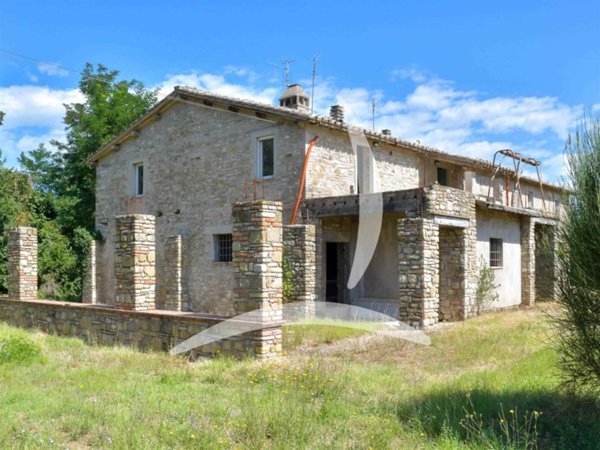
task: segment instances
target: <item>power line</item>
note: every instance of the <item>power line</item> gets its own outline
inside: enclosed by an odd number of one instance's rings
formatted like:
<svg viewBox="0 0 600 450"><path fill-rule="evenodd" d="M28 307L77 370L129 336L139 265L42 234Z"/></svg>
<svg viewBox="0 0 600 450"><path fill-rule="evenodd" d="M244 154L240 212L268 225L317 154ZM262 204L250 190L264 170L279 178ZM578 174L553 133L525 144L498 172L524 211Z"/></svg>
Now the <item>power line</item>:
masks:
<svg viewBox="0 0 600 450"><path fill-rule="evenodd" d="M0 54L4 54L38 64L42 64L48 66L54 67L65 71L81 75L81 71L69 68L63 66L58 64L40 60L21 54L3 49L0 49ZM87 78L97 81L107 83L110 81L94 76L88 75Z"/></svg>

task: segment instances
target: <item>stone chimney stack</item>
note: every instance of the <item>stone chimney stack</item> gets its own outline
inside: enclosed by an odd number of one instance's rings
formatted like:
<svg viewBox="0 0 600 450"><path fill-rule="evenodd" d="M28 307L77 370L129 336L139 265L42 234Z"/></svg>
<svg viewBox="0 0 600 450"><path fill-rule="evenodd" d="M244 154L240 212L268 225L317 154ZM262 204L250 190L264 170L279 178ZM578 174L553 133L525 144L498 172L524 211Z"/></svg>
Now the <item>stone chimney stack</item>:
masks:
<svg viewBox="0 0 600 450"><path fill-rule="evenodd" d="M332 105L330 109L330 117L336 121L340 122L344 122L344 107L340 105Z"/></svg>

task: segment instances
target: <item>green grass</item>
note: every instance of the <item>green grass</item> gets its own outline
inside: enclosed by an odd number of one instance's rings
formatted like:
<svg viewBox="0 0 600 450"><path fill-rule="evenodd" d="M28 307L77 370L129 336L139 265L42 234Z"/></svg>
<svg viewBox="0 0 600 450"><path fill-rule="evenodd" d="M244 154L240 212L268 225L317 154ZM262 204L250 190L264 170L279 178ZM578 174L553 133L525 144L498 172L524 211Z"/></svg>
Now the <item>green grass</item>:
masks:
<svg viewBox="0 0 600 450"><path fill-rule="evenodd" d="M21 336L44 356L22 363L0 364L0 448L228 448L251 449L274 448L418 448L429 449L524 448L535 441L539 448L596 449L600 440L600 414L597 406L588 399L573 398L560 390L548 320L542 310L534 309L490 314L432 332L432 346L424 347L387 338L358 346L336 346L335 340L359 335L365 331L320 325L293 326L293 342L284 358L276 361L233 360L224 358L191 362L163 354L143 353L123 348L88 347L79 341L14 329L0 324L0 341L8 336ZM334 341L333 351L320 353L316 344Z"/></svg>

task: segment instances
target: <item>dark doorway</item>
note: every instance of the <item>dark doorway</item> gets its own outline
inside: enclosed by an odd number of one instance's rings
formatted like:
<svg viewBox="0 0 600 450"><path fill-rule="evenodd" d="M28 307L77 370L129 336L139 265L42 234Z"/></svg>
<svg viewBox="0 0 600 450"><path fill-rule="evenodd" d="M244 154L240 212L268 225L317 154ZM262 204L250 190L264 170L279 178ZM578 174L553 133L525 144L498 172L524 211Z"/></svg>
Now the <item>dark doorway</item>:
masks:
<svg viewBox="0 0 600 450"><path fill-rule="evenodd" d="M344 243L330 242L326 242L326 254L325 261L326 265L325 269L326 281L326 301L344 303L345 281L345 264L347 248L348 244Z"/></svg>

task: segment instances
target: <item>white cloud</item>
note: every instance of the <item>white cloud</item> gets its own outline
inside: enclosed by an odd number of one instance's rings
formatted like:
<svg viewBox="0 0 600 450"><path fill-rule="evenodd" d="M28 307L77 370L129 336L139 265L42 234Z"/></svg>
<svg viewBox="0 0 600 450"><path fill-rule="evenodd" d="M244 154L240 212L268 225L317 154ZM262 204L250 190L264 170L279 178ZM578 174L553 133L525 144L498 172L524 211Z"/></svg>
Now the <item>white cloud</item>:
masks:
<svg viewBox="0 0 600 450"><path fill-rule="evenodd" d="M205 74L200 74L196 72L192 72L187 74L170 75L167 79L159 88L159 98L165 97L172 91L175 86L187 86L209 91L218 94L233 97L248 99L264 103L271 104L279 93L278 89L273 87L260 88L255 86L250 82L244 84L228 82L224 75L207 73ZM251 74L246 74L251 78Z"/></svg>
<svg viewBox="0 0 600 450"><path fill-rule="evenodd" d="M70 74L67 70L55 64L49 63L40 63L37 67L39 72L51 76L66 77Z"/></svg>
<svg viewBox="0 0 600 450"><path fill-rule="evenodd" d="M60 124L65 112L64 104L83 101L83 97L78 89L63 90L40 86L25 85L19 86L0 87L0 110L6 113L3 128L11 130L20 127L55 127Z"/></svg>
<svg viewBox="0 0 600 450"><path fill-rule="evenodd" d="M414 86L405 94L399 97L386 96L382 91L356 87L339 88L333 78L317 78L314 99L314 113L328 114L330 105L340 104L345 107L346 121L371 130L372 124L372 99L376 100L375 123L377 129L390 128L394 136L449 152L477 158L491 159L495 151L502 148L509 148L544 161L546 175L555 181L563 172L562 145L568 133L582 116L584 107L577 105L568 105L553 97L517 96L487 96L477 92L457 89L452 82L429 76L414 68L394 70L393 77L409 80ZM0 148L13 154L36 147L37 143L62 136L61 120L64 114L63 104L84 100L77 89L59 90L37 86L11 86L0 88L0 109L7 113L5 124L0 131ZM220 73L207 73L193 72L169 75L159 87L159 97L167 96L176 85L194 87L223 95L274 104L283 90L277 80L271 81L262 79L250 69L229 65ZM311 79L300 80L310 96ZM46 128L37 135L24 127ZM591 111L600 111L600 105L594 105Z"/></svg>

